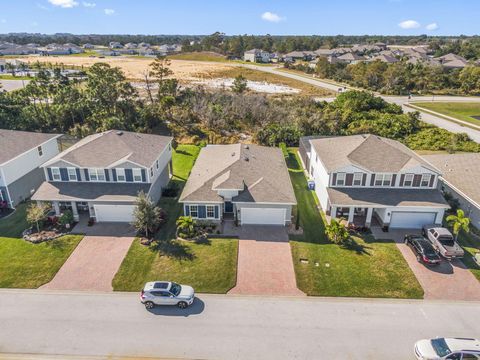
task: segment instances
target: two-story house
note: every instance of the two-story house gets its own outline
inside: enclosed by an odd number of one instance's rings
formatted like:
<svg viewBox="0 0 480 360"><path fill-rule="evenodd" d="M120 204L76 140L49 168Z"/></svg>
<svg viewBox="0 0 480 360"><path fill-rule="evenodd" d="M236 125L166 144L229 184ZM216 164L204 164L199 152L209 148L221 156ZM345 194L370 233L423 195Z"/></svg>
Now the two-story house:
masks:
<svg viewBox="0 0 480 360"><path fill-rule="evenodd" d="M306 137L301 139L300 152L303 164L314 184L316 194L325 213L333 218L344 218L350 223L368 227L372 225L387 226L391 228L420 228L426 224L441 224L445 210L449 208L437 186L440 171L413 151L397 141L373 135L355 135L339 137Z"/></svg>
<svg viewBox="0 0 480 360"><path fill-rule="evenodd" d="M230 145L210 145L202 149L193 168L179 200L183 205L185 215L196 219L217 222L227 219L237 219L239 224L286 225L291 222L292 206L296 204L296 200L284 157L280 149L255 145L237 144Z"/></svg>
<svg viewBox="0 0 480 360"><path fill-rule="evenodd" d="M42 202L51 202L57 214L61 214L64 209L70 209L73 213L75 220L79 220L82 213L87 217L94 218L96 222L130 222L133 218L134 204L139 192L144 191L155 203L160 199L162 190L167 184L171 176L171 160L172 154L171 137L114 130L111 130L86 137L41 166L47 179L36 192L31 199Z"/></svg>
<svg viewBox="0 0 480 360"><path fill-rule="evenodd" d="M57 139L62 135L56 134L49 134L9 130L0 129L0 202L10 208L15 208L18 203L30 197L45 179L43 170L38 167L59 153L58 143Z"/></svg>
<svg viewBox="0 0 480 360"><path fill-rule="evenodd" d="M252 62L257 63L269 63L271 59L271 54L267 52L260 49L250 49L252 50L245 51L244 54L244 61Z"/></svg>

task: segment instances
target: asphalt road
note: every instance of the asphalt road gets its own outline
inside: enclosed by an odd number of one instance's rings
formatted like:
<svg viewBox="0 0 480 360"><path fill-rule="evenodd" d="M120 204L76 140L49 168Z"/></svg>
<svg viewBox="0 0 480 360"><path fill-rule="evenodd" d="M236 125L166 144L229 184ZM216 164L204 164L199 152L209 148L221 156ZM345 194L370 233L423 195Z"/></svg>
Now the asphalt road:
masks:
<svg viewBox="0 0 480 360"><path fill-rule="evenodd" d="M336 92L342 85L324 81L307 76L292 73L283 71L276 67L272 67L253 65L242 65L255 70L262 71L290 78L330 90ZM437 116L432 115L424 112L420 112L422 120L455 133L467 133L471 139L479 143L480 143L480 131L462 125ZM410 100L405 96L381 96L387 101L402 106L403 110L407 112L417 110L404 106L410 101L452 101L475 102L480 102L480 97L468 97L446 96L416 96ZM325 98L324 100L330 101L332 98Z"/></svg>
<svg viewBox="0 0 480 360"><path fill-rule="evenodd" d="M157 308L150 313L139 302L139 294L125 293L64 293L38 290L1 290L0 295L0 353L56 354L92 356L143 356L212 359L413 359L413 343L420 338L440 336L457 336L480 337L480 302L444 302L420 301L307 298L282 298L200 295L191 308L184 310L169 307Z"/></svg>

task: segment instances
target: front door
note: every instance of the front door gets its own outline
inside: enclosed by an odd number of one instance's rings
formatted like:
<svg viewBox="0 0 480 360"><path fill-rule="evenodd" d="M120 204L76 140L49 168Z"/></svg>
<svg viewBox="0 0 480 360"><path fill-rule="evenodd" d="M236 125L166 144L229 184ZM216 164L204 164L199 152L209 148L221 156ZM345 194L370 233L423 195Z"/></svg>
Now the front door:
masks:
<svg viewBox="0 0 480 360"><path fill-rule="evenodd" d="M227 213L233 213L233 203L230 201L226 201L224 204L224 212Z"/></svg>

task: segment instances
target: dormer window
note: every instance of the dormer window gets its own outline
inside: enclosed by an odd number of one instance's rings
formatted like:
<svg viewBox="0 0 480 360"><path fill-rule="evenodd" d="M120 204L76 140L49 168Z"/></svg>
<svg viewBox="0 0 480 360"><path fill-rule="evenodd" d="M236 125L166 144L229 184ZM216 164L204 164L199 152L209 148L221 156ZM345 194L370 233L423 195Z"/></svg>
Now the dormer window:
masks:
<svg viewBox="0 0 480 360"><path fill-rule="evenodd" d="M392 178L393 178L392 174L376 174L375 179L375 186L378 186L387 187L392 185Z"/></svg>
<svg viewBox="0 0 480 360"><path fill-rule="evenodd" d="M52 176L53 181L59 181L61 180L60 169L58 168L51 168Z"/></svg>
<svg viewBox="0 0 480 360"><path fill-rule="evenodd" d="M413 182L414 174L405 174L403 185L405 187L411 187L413 186Z"/></svg>
<svg viewBox="0 0 480 360"><path fill-rule="evenodd" d="M142 182L142 178L141 169L137 168L135 168L132 170L133 174L133 178L134 182Z"/></svg>
<svg viewBox="0 0 480 360"><path fill-rule="evenodd" d="M76 169L74 168L68 168L67 171L68 171L68 175L69 181L78 181L77 176Z"/></svg>
<svg viewBox="0 0 480 360"><path fill-rule="evenodd" d="M101 182L105 181L105 174L103 170L103 169L94 168L90 168L89 171L89 176L91 181L97 181Z"/></svg>
<svg viewBox="0 0 480 360"><path fill-rule="evenodd" d="M363 173L354 173L353 181L353 185L356 186L361 186L362 184L363 177Z"/></svg>
<svg viewBox="0 0 480 360"><path fill-rule="evenodd" d="M421 182L420 186L423 187L429 187L430 182L432 174L422 174Z"/></svg>
<svg viewBox="0 0 480 360"><path fill-rule="evenodd" d="M337 173L336 184L336 186L344 186L345 184L346 173Z"/></svg>
<svg viewBox="0 0 480 360"><path fill-rule="evenodd" d="M125 173L125 169L123 168L117 168L116 171L117 181L120 182L125 182L126 180Z"/></svg>

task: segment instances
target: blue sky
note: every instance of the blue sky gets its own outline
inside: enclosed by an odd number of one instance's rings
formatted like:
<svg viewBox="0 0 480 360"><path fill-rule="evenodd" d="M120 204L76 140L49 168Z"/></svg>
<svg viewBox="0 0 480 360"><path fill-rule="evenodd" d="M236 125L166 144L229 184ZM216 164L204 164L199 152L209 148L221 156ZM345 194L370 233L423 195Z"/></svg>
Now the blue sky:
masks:
<svg viewBox="0 0 480 360"><path fill-rule="evenodd" d="M66 32L80 34L96 33L101 34L209 34L219 30L228 34L244 34L309 35L313 34L324 35L346 34L359 35L363 34L408 35L426 34L437 35L479 34L480 1L476 0L312 0L242 0L238 1L226 0L84 0L0 0L0 33L15 32L34 32L47 33Z"/></svg>

